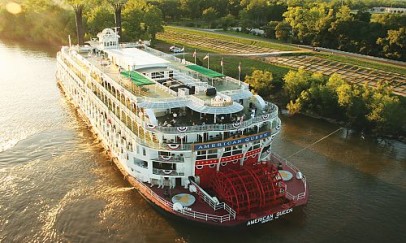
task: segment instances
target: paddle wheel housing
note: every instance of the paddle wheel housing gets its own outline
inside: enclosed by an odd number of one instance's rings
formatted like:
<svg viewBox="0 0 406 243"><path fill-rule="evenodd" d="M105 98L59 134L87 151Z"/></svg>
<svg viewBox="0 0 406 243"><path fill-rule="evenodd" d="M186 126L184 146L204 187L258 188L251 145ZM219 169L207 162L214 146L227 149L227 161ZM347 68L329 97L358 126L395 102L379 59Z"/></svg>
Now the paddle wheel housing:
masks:
<svg viewBox="0 0 406 243"><path fill-rule="evenodd" d="M286 187L275 165L270 166L263 164L257 164L257 165L246 167L241 167L237 170L231 168L225 171L219 171L216 175L212 182L212 188L220 200L225 202L237 212L235 213L247 213L254 212L258 210L262 210L285 202L285 195Z"/></svg>

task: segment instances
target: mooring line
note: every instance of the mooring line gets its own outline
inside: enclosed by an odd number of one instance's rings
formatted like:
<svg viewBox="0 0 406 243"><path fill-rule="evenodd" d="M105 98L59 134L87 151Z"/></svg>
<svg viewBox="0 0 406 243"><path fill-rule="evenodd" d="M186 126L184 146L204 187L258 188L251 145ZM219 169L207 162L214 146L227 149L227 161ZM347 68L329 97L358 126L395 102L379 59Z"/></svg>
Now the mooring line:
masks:
<svg viewBox="0 0 406 243"><path fill-rule="evenodd" d="M330 136L343 129L342 127L341 127L327 135L318 140L317 141L302 149L287 157L285 158L287 159L307 149L314 145Z"/></svg>

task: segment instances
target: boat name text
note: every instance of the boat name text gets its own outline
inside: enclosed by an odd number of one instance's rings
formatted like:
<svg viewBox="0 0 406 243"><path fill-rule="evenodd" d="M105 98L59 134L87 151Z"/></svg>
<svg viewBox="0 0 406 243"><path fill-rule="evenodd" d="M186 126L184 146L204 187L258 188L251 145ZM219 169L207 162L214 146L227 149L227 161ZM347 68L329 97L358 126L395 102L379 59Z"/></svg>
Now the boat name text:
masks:
<svg viewBox="0 0 406 243"><path fill-rule="evenodd" d="M210 149L223 147L232 146L244 143L248 143L249 142L254 141L268 137L271 135L271 132L266 132L264 133L255 135L243 138L233 140L218 142L214 143L202 144L195 144L194 146L194 150L205 150Z"/></svg>
<svg viewBox="0 0 406 243"><path fill-rule="evenodd" d="M267 215L263 217L254 219L247 222L247 226L249 226L255 224L262 223L266 223L271 221L275 219L277 219L281 216L285 215L292 212L293 210L293 208L289 208L289 209L284 210L273 214Z"/></svg>

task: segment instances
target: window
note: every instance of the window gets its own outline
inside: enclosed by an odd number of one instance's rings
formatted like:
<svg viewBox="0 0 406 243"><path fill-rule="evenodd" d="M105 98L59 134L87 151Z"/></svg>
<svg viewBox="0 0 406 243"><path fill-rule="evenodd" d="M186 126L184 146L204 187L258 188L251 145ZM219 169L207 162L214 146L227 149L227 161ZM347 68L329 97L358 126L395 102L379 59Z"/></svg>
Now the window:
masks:
<svg viewBox="0 0 406 243"><path fill-rule="evenodd" d="M159 79L164 78L164 73L163 71L161 72L152 72L151 74L151 78L154 79Z"/></svg>
<svg viewBox="0 0 406 243"><path fill-rule="evenodd" d="M170 152L164 151L159 151L158 154L161 155L166 156L170 156Z"/></svg>

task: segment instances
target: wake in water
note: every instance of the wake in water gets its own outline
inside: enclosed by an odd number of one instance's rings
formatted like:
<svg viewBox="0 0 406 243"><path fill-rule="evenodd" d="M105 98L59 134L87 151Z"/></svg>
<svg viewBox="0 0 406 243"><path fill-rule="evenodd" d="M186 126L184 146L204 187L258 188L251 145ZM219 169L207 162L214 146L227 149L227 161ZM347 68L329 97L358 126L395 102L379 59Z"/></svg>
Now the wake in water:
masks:
<svg viewBox="0 0 406 243"><path fill-rule="evenodd" d="M17 134L12 134L11 132L7 132L10 134L4 133L3 132L4 136L0 137L0 153L12 148L19 142L26 139L30 136L36 133L37 132L32 130L32 131L27 130L25 131L21 131Z"/></svg>

